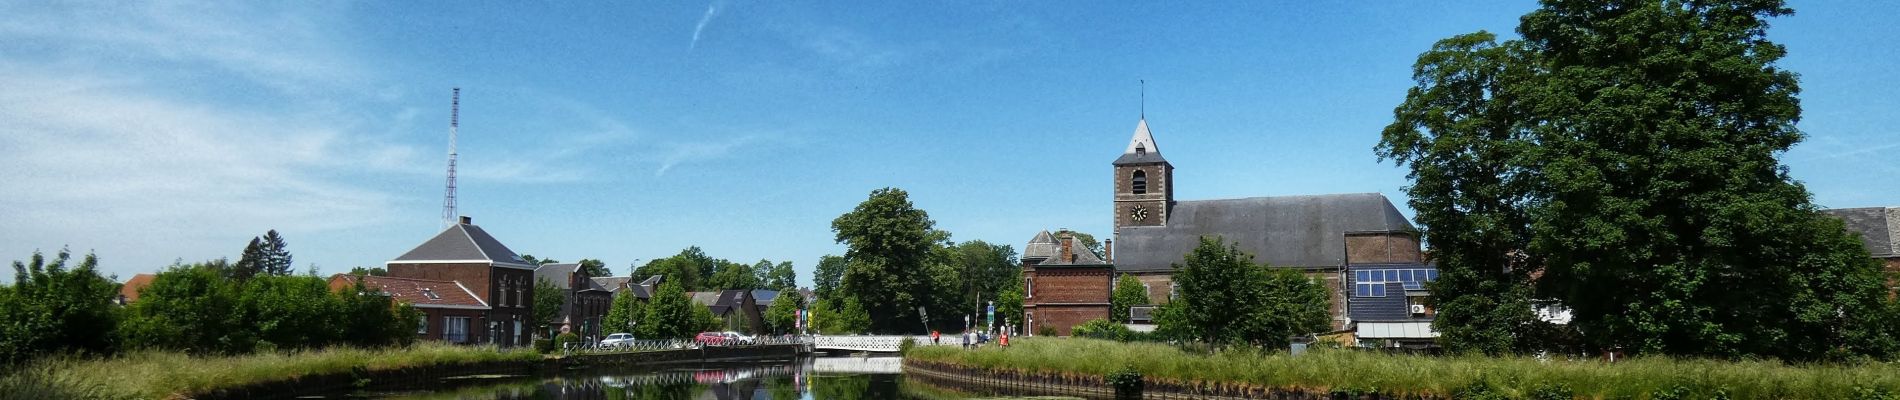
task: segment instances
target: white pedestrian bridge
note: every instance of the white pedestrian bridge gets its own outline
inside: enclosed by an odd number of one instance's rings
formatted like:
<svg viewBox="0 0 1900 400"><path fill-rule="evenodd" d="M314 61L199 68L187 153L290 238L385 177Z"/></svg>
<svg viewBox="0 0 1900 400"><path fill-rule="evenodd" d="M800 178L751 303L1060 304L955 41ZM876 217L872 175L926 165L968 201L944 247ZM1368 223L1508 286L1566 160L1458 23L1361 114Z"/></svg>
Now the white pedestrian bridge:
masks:
<svg viewBox="0 0 1900 400"><path fill-rule="evenodd" d="M898 352L904 339L913 339L918 346L925 346L932 345L930 337L926 335L852 335L850 336L818 336L811 338L812 348L818 350L850 351L861 352ZM959 339L954 336L943 337L943 345L957 345Z"/></svg>

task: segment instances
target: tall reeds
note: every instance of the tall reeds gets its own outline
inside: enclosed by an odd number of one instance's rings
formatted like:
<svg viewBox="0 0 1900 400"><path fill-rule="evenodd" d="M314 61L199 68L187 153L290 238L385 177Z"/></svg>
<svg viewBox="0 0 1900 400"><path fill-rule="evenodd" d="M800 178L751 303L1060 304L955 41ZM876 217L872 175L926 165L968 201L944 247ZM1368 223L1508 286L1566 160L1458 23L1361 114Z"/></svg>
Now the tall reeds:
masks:
<svg viewBox="0 0 1900 400"><path fill-rule="evenodd" d="M290 352L268 352L228 357L195 357L180 352L142 351L105 359L54 357L38 360L0 379L0 398L98 398L111 399L132 398L155 399L282 380L297 377L349 372L358 368L375 371L433 365L471 364L484 362L538 360L540 355L525 349L504 351L491 347L459 346L425 342L402 348L368 349L342 347L319 350Z"/></svg>
<svg viewBox="0 0 1900 400"><path fill-rule="evenodd" d="M1076 338L1029 338L1006 348L993 347L971 351L946 347L924 347L913 350L906 358L952 363L991 370L1103 376L1130 365L1151 381L1184 384L1218 384L1327 393L1448 396L1475 386L1512 398L1543 398L1552 393L1569 392L1580 398L1803 398L1826 399L1878 398L1900 392L1900 366L1888 363L1789 365L1773 361L1732 361L1651 357L1608 363L1595 360L1542 360L1526 357L1439 356L1392 354L1366 351L1317 349L1300 356L1254 350L1233 350L1210 354L1189 353L1164 344L1118 342Z"/></svg>

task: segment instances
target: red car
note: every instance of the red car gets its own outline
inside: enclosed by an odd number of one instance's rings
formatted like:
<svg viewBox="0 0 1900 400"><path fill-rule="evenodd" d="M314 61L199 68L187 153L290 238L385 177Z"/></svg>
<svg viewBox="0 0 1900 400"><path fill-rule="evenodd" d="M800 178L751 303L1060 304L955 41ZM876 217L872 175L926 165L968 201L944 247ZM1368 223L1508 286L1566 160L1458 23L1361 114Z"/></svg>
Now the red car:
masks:
<svg viewBox="0 0 1900 400"><path fill-rule="evenodd" d="M726 344L728 339L722 332L702 332L695 337L695 342L707 346L722 346Z"/></svg>

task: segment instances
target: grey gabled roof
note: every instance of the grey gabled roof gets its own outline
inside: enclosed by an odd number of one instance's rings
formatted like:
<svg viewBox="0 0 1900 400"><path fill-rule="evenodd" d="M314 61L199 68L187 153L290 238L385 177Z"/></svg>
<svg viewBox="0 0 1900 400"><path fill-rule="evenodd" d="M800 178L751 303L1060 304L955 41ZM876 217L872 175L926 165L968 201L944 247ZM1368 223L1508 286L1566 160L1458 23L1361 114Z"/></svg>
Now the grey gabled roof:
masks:
<svg viewBox="0 0 1900 400"><path fill-rule="evenodd" d="M555 286L561 289L572 289L571 284L572 276L579 268L579 264L548 264L542 265L535 269L534 275L537 281L544 279L549 281Z"/></svg>
<svg viewBox="0 0 1900 400"><path fill-rule="evenodd" d="M1231 243L1238 243L1240 249L1255 256L1254 261L1280 267L1314 267L1339 266L1345 263L1344 234L1356 232L1416 232L1414 228L1386 197L1377 193L1266 197L1176 202L1167 214L1168 218L1163 227L1123 227L1116 234L1117 271L1145 271L1168 270L1196 246L1202 236L1219 236Z"/></svg>
<svg viewBox="0 0 1900 400"><path fill-rule="evenodd" d="M1021 258L1027 260L1038 260L1054 257L1058 245L1049 231L1045 230L1040 232L1029 241Z"/></svg>
<svg viewBox="0 0 1900 400"><path fill-rule="evenodd" d="M1849 231L1859 233L1861 240L1872 256L1885 258L1900 255L1900 208L1876 207L1852 208L1823 210L1823 213L1842 219Z"/></svg>
<svg viewBox="0 0 1900 400"><path fill-rule="evenodd" d="M486 261L498 266L528 269L534 269L535 265L530 265L517 254L501 243L478 226L471 224L456 224L444 230L436 236L398 257L390 262L447 261Z"/></svg>
<svg viewBox="0 0 1900 400"><path fill-rule="evenodd" d="M1046 260L1036 265L1037 268L1050 267L1075 266L1104 266L1109 264L1088 249L1081 243L1073 243L1071 251L1073 258L1069 260L1065 260L1061 259L1059 247L1055 254L1050 257Z"/></svg>

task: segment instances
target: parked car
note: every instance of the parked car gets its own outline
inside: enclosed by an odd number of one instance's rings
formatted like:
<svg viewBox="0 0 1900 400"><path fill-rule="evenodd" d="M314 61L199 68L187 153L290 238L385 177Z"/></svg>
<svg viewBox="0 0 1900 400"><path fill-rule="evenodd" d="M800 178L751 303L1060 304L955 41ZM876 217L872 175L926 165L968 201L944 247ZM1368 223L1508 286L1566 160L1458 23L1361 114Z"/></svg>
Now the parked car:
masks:
<svg viewBox="0 0 1900 400"><path fill-rule="evenodd" d="M744 335L733 331L721 332L727 338L727 345L751 345L756 344L756 340L753 337Z"/></svg>
<svg viewBox="0 0 1900 400"><path fill-rule="evenodd" d="M702 332L695 337L695 342L704 346L723 346L727 344L728 339L722 332Z"/></svg>
<svg viewBox="0 0 1900 400"><path fill-rule="evenodd" d="M631 333L614 333L609 335L599 343L601 347L606 347L617 348L629 346L634 342L635 338Z"/></svg>

